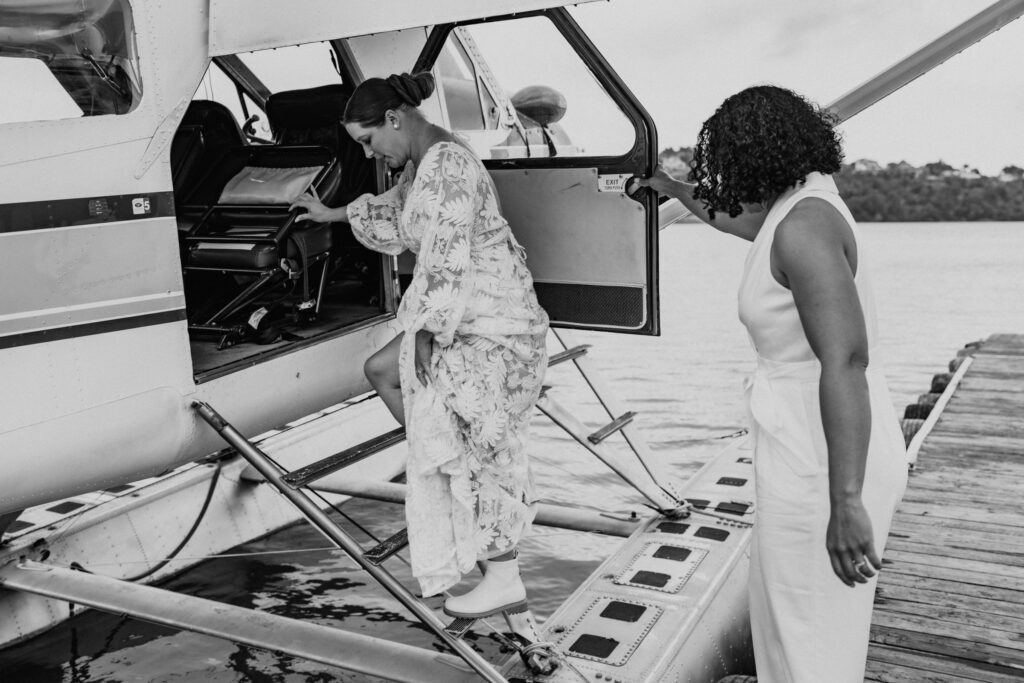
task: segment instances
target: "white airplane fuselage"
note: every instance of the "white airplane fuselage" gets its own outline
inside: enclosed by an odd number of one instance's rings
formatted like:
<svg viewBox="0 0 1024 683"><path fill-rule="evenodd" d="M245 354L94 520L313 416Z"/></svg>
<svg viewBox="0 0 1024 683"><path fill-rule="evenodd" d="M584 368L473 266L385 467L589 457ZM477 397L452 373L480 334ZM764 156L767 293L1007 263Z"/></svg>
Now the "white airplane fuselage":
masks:
<svg viewBox="0 0 1024 683"><path fill-rule="evenodd" d="M254 434L369 390L361 362L395 335L393 276L384 275L385 300L378 314L337 334L321 335L271 359L237 364L228 372L199 373L193 365L169 150L179 123L211 63L211 55L355 36L349 47L362 75L410 70L431 24L482 14L472 1L448 3L444 13L411 0L386 9L355 2L274 3L227 0L181 0L171 3L131 1L140 94L127 114L0 123L0 266L5 284L0 290L0 514L153 475L223 447L219 437L195 417L190 404L196 399L213 405L246 434ZM564 2L513 2L502 0L487 13L558 6Z"/></svg>

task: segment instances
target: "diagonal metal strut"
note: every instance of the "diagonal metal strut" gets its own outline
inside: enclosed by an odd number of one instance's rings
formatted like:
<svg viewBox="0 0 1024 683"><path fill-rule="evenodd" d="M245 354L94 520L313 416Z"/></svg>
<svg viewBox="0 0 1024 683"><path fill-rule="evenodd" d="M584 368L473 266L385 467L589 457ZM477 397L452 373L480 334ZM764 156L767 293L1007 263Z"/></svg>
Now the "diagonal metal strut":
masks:
<svg viewBox="0 0 1024 683"><path fill-rule="evenodd" d="M113 578L26 560L0 567L0 587L78 604L117 614L124 614L153 623L227 639L231 641L273 652L277 652L380 678L408 683L468 681L472 677L462 661L451 655L322 625Z"/></svg>
<svg viewBox="0 0 1024 683"><path fill-rule="evenodd" d="M384 568L373 565L364 558L361 546L316 505L304 492L293 489L281 480L286 472L230 425L208 404L197 401L192 405L204 420L212 427L293 504L319 532L344 551L367 573L398 600L423 623L438 635L447 645L485 680L494 683L506 683L506 679L497 672L494 667L464 641L454 637L445 630L445 626L434 612L418 599Z"/></svg>
<svg viewBox="0 0 1024 683"><path fill-rule="evenodd" d="M1024 15L1024 0L999 0L919 49L907 57L843 95L826 107L830 110L843 122L876 103L981 40Z"/></svg>
<svg viewBox="0 0 1024 683"><path fill-rule="evenodd" d="M603 436L597 440L586 438L587 430L572 414L546 395L542 395L536 406L582 445L649 500L658 511L669 511L678 508L683 502L672 483L672 477L652 453L632 422L632 415L619 405L614 392L609 389L586 357L586 345L574 347L569 331L551 329L551 333L565 350L552 357L561 360L572 360L578 371L613 423L609 427L621 433L649 481L639 481L614 463L614 459L599 446Z"/></svg>

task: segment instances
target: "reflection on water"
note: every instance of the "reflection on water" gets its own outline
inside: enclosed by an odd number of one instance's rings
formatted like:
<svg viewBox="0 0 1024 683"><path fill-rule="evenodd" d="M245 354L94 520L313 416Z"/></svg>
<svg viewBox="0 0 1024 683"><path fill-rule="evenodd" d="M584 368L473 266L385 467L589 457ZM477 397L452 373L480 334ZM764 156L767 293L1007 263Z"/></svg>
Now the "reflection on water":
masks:
<svg viewBox="0 0 1024 683"><path fill-rule="evenodd" d="M592 357L623 402L640 413L636 419L657 457L663 458L673 475L684 480L724 444L724 438L745 424L739 384L752 366L752 354L735 313L735 293L747 244L699 226L683 225L662 232L661 279L662 337L646 338L631 335L575 334L577 342L593 344ZM1021 276L1024 271L1024 223L985 224L882 224L862 226L862 248L868 257L877 292L882 348L897 411L916 400L964 343L999 332L1024 333ZM285 682L366 681L367 677L112 615L87 613L46 635L0 654L3 683L207 681ZM165 585L177 591L440 650L441 644L421 626L409 620L399 603L373 584L340 551L324 550L325 541L307 526L295 526L235 550L240 553L279 553L210 560ZM534 422L533 451L539 492L546 500L624 514L645 512L639 497L578 446L539 416ZM616 546L617 540L590 534L538 528L522 545L522 568L535 614L544 619ZM558 399L591 425L608 421L570 367L556 366L547 377ZM343 510L376 538L388 536L404 526L401 507L355 500ZM494 659L501 654L498 640L485 634L469 636L473 646ZM388 565L408 585L412 585L407 568L395 560ZM373 542L360 530L348 527L365 546ZM476 576L452 592L467 591Z"/></svg>

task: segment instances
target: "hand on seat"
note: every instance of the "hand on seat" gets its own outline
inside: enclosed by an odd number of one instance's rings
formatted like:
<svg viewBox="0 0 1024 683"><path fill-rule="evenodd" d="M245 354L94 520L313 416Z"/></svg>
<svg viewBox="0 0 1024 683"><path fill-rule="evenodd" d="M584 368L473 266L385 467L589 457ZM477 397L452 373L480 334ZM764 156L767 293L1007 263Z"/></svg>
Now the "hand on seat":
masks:
<svg viewBox="0 0 1024 683"><path fill-rule="evenodd" d="M347 205L332 209L326 206L311 192L307 192L295 199L289 207L289 210L300 209L306 212L295 217L296 222L311 221L324 223L333 222L347 222Z"/></svg>

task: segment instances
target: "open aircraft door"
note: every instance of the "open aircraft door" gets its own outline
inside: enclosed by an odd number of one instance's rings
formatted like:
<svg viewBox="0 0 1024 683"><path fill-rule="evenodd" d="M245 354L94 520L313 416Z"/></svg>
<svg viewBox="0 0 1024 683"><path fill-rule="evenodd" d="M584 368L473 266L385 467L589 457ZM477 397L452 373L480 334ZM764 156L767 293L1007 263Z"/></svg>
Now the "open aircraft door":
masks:
<svg viewBox="0 0 1024 683"><path fill-rule="evenodd" d="M485 163L497 186L504 214L525 249L539 299L555 326L645 334L659 334L657 275L658 208L656 194L643 189L635 199L624 192L629 177L650 174L658 161L655 123L565 9L558 8L507 17L435 26L416 65L416 71L434 69L449 128L470 142Z"/></svg>

